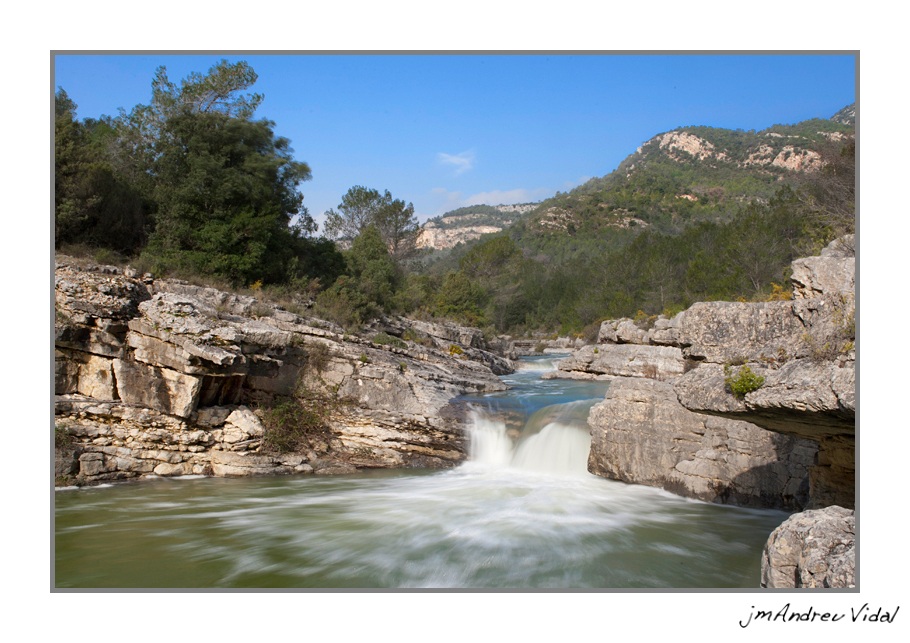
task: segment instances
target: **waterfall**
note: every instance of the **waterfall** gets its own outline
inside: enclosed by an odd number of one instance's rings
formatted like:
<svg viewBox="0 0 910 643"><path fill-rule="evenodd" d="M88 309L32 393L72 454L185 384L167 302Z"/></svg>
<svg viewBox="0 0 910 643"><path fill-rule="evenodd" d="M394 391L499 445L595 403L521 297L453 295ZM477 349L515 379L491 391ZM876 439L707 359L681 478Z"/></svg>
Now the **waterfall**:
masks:
<svg viewBox="0 0 910 643"><path fill-rule="evenodd" d="M591 438L586 420L592 401L580 403L576 402L551 405L534 413L525 423L518 438L513 441L504 422L491 419L484 410L476 408L472 409L470 461L484 466L500 468L509 467L530 471L563 475L588 475L587 462Z"/></svg>

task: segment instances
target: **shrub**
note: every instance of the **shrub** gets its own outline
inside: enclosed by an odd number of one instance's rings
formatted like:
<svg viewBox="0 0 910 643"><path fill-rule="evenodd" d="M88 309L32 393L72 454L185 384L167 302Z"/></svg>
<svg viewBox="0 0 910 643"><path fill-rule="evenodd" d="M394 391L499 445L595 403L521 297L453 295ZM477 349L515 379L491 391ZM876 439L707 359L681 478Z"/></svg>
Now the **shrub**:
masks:
<svg viewBox="0 0 910 643"><path fill-rule="evenodd" d="M452 356L458 355L462 355L464 352L458 345L452 344L449 348L449 355Z"/></svg>
<svg viewBox="0 0 910 643"><path fill-rule="evenodd" d="M69 448L73 442L73 437L65 426L56 424L54 428L54 438L55 448L62 449Z"/></svg>
<svg viewBox="0 0 910 643"><path fill-rule="evenodd" d="M328 386L318 373L324 368L328 353L327 347L319 344L312 346L307 355L307 363L302 371L293 395L289 397L280 397L266 405L262 410L262 420L265 430L260 447L260 451L284 453L301 451L308 447L312 438L319 438L322 442L333 435L328 423L331 414L342 406L350 403L350 399L338 397L338 386Z"/></svg>
<svg viewBox="0 0 910 643"><path fill-rule="evenodd" d="M262 450L282 453L296 451L305 441L306 437L314 433L321 433L327 429L325 422L326 408L322 402L312 397L305 397L301 399L295 398L286 399L265 410L263 414L263 422L265 430L261 446Z"/></svg>
<svg viewBox="0 0 910 643"><path fill-rule="evenodd" d="M327 365L329 356L329 349L325 344L315 343L308 347L306 356L307 360L307 367L319 374L321 374Z"/></svg>
<svg viewBox="0 0 910 643"><path fill-rule="evenodd" d="M317 299L316 314L331 321L348 330L356 330L365 318L373 312L373 308L365 298L346 278L342 277L332 286L319 295Z"/></svg>
<svg viewBox="0 0 910 643"><path fill-rule="evenodd" d="M376 334L371 340L374 344L381 345L390 345L398 348L405 349L407 348L407 344L400 339L389 335L383 332Z"/></svg>
<svg viewBox="0 0 910 643"><path fill-rule="evenodd" d="M748 393L756 390L764 384L765 378L753 372L749 366L742 366L734 376L731 365L725 365L724 372L726 376L724 381L727 386L734 395L741 399Z"/></svg>

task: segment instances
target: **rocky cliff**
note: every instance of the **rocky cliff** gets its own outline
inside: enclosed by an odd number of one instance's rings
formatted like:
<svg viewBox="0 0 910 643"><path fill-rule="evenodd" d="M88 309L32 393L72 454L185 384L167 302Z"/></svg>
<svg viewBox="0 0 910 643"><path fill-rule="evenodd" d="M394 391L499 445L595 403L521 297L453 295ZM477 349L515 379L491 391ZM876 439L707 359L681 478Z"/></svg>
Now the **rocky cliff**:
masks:
<svg viewBox="0 0 910 643"><path fill-rule="evenodd" d="M610 385L604 400L593 407L588 420L592 430L592 445L588 462L588 471L608 478L660 487L679 495L720 503L799 510L809 502L809 473L819 449L814 441L783 436L750 423L711 417L691 411L680 404L673 386L686 372L699 364L684 352L672 327L676 320L659 318L651 329L639 327L630 319L603 321L598 344L580 349L558 363L558 370L547 377L609 381Z"/></svg>
<svg viewBox="0 0 910 643"><path fill-rule="evenodd" d="M853 246L851 238L833 243L818 257L799 259L793 263L793 301L758 303L717 302L697 304L672 320L685 355L700 362L699 367L685 374L674 385L679 401L690 410L745 421L787 435L814 440L819 443L819 456L811 477L811 495L815 508L834 504L853 509L855 498L855 372L856 346L854 288L855 257L845 247ZM761 386L737 396L726 384L726 379L746 367L763 380Z"/></svg>
<svg viewBox="0 0 910 643"><path fill-rule="evenodd" d="M684 495L707 498L706 488L727 489L711 499L749 504L734 481L750 479L750 470L767 466L768 444L781 445L782 435L794 440L780 452L790 476L807 469L809 490L808 507L854 506L855 466L855 326L853 237L835 241L819 255L793 261L793 300L754 303L706 302L696 304L671 319L661 316L647 325L628 319L603 321L596 346L585 346L560 363L554 377L613 381L605 400L593 408L590 421L594 442L588 466L592 472L627 481L662 486ZM739 422L736 432L748 431L750 447L731 447L726 439L707 433L703 413ZM751 492L771 506L800 507L789 478L777 476L780 484ZM734 394L729 381L748 371L764 382L754 390ZM695 470L707 475L700 481L685 477ZM732 428L713 422L714 432ZM717 468L718 457L724 464L723 470Z"/></svg>
<svg viewBox="0 0 910 643"><path fill-rule="evenodd" d="M592 473L615 479L662 487L678 494L716 502L810 510L793 516L769 537L762 566L763 587L854 587L855 423L855 242L852 236L832 242L819 256L794 260L792 267L793 300L754 303L708 302L696 304L671 319L661 317L648 329L628 319L603 322L596 346L585 347L559 363L558 377L609 380L611 384L604 400L591 409L592 445L588 467Z"/></svg>
<svg viewBox="0 0 910 643"><path fill-rule="evenodd" d="M510 372L512 362L488 351L479 331L448 325L386 319L382 332L396 340L372 343L373 327L362 336L347 335L329 323L298 316L255 299L170 280L155 280L126 269L80 265L68 258L58 256L55 271L55 424L58 441L56 476L87 483L152 475L243 475L303 472L340 473L363 467L450 467L467 457L464 417L449 401L461 394L506 389L493 372ZM304 436L301 447L291 454L265 448L264 411L279 401L300 394L301 389L343 402L330 405L323 430ZM411 341L398 338L408 330Z"/></svg>

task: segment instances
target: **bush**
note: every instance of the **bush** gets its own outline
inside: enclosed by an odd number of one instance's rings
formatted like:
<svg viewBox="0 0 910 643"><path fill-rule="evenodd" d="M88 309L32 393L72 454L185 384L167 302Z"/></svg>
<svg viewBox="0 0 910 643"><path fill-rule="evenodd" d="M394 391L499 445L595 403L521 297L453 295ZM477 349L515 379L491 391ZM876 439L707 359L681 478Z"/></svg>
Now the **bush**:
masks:
<svg viewBox="0 0 910 643"><path fill-rule="evenodd" d="M328 386L319 374L325 366L328 358L327 348L322 344L311 346L307 354L307 362L292 396L278 398L262 409L262 421L265 429L260 448L262 452L282 453L302 451L309 447L313 437L323 441L333 435L328 423L331 414L342 406L350 403L350 399L338 397L338 386Z"/></svg>
<svg viewBox="0 0 910 643"><path fill-rule="evenodd" d="M315 433L324 433L327 429L325 422L325 405L315 398L304 397L300 399L296 398L285 399L266 410L263 415L263 422L265 429L261 447L262 451L283 453L296 451L304 445L307 437Z"/></svg>
<svg viewBox="0 0 910 643"><path fill-rule="evenodd" d="M751 370L749 366L742 366L734 376L730 365L725 365L724 372L726 376L724 381L731 392L737 397L741 399L748 393L756 390L764 384L764 377L756 374Z"/></svg>
<svg viewBox="0 0 910 643"><path fill-rule="evenodd" d="M380 345L390 345L398 348L405 349L407 348L407 344L402 340L382 332L376 335L371 341L375 344Z"/></svg>
<svg viewBox="0 0 910 643"><path fill-rule="evenodd" d="M315 312L317 316L330 320L347 330L356 330L366 317L370 315L374 310L364 296L348 282L346 278L342 277L332 286L318 296Z"/></svg>
<svg viewBox="0 0 910 643"><path fill-rule="evenodd" d="M55 448L60 449L67 449L73 444L73 437L65 426L59 425L55 425L54 430L54 438Z"/></svg>

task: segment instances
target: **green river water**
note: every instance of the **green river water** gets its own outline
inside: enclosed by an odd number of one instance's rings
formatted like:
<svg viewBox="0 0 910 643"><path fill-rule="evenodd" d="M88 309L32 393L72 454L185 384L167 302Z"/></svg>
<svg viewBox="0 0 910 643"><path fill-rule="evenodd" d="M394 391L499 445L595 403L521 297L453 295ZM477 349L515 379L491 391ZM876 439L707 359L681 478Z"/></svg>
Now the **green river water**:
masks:
<svg viewBox="0 0 910 643"><path fill-rule="evenodd" d="M471 460L452 470L387 470L326 477L308 475L246 479L158 478L80 489L59 489L55 494L54 586L70 588L757 588L762 547L771 531L787 518L787 513L716 505L677 497L661 490L603 479L585 471L588 444L587 411L605 392L606 384L540 380L540 374L553 360L527 360L516 374L502 378L514 389L468 400L474 406ZM517 443L506 435L509 428L521 433Z"/></svg>

